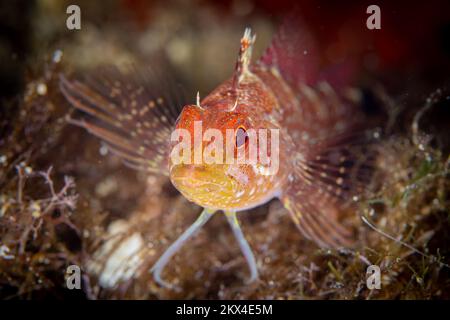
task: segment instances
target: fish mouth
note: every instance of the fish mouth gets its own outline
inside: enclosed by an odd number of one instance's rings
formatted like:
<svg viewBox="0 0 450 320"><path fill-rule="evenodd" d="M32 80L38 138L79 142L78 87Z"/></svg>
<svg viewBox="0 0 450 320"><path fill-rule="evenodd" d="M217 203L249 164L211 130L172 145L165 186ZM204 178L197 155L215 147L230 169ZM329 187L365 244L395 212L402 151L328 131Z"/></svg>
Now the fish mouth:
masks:
<svg viewBox="0 0 450 320"><path fill-rule="evenodd" d="M220 184L197 179L187 176L180 176L178 177L174 177L172 178L172 182L176 185L182 185L185 187L183 188L191 189L195 192L196 189L198 194L200 190L204 190L206 192L208 192L221 191L224 187Z"/></svg>
<svg viewBox="0 0 450 320"><path fill-rule="evenodd" d="M236 187L232 179L229 178L224 172L224 168L209 167L186 165L176 165L171 169L170 176L171 181L176 188L189 200L203 206L220 207L221 201L232 197Z"/></svg>

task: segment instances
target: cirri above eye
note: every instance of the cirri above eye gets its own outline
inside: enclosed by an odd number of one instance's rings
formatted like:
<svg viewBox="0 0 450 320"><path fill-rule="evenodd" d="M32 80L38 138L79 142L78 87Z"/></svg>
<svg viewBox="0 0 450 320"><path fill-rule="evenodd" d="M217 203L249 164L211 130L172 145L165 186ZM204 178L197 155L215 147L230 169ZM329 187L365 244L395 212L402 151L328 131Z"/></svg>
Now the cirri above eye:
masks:
<svg viewBox="0 0 450 320"><path fill-rule="evenodd" d="M246 132L245 128L241 127L239 127L236 131L236 147L239 148L245 145L248 141L249 140L247 132Z"/></svg>

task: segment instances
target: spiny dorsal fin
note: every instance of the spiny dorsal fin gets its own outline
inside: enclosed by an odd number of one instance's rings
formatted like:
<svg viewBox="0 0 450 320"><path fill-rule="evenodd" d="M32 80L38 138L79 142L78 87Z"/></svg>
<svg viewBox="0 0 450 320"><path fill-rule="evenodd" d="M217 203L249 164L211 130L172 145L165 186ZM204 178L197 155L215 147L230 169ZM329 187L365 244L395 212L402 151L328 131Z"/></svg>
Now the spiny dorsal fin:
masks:
<svg viewBox="0 0 450 320"><path fill-rule="evenodd" d="M247 72L249 72L249 65L250 65L253 46L257 35L252 35L250 28L246 28L243 37L241 38L240 47L239 53L235 68L233 79L233 89L236 90L239 85L239 83Z"/></svg>
<svg viewBox="0 0 450 320"><path fill-rule="evenodd" d="M311 84L317 79L319 56L316 41L301 18L296 9L294 12L288 15L284 20L274 36L270 45L266 50L258 62L259 65L268 68L273 68L277 69L285 80L295 88L302 83Z"/></svg>
<svg viewBox="0 0 450 320"><path fill-rule="evenodd" d="M274 36L270 45L258 61L257 65L267 69L275 68L287 82L295 89L302 85L313 85L324 81L337 88L341 88L352 84L357 77L359 62L361 58L357 56L349 55L342 57L340 62L335 64L328 64L324 53L326 47L319 47L319 43L302 18L298 8L295 8L291 13L286 16Z"/></svg>

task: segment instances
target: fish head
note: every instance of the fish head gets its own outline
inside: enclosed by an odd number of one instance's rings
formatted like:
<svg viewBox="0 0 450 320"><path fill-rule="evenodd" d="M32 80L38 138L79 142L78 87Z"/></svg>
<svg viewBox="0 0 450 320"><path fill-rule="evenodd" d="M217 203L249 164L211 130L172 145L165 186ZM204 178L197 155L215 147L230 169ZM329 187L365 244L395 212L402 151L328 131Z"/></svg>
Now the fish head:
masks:
<svg viewBox="0 0 450 320"><path fill-rule="evenodd" d="M205 208L220 210L230 210L237 211L256 206L265 200L272 192L277 179L276 171L273 175L269 172L271 157L271 140L263 148L261 136L266 128L256 121L245 112L239 112L236 108L212 107L204 109L197 105L187 105L182 111L172 134L172 140L169 164L171 182L187 199ZM270 160L259 157L262 147ZM269 140L267 136L264 144Z"/></svg>

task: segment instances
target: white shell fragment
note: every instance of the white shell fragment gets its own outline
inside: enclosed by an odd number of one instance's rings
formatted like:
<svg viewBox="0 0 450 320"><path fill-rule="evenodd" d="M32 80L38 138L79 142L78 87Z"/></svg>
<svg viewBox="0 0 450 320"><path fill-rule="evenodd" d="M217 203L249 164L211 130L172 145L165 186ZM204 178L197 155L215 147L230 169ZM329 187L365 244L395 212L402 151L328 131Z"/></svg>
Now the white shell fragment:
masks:
<svg viewBox="0 0 450 320"><path fill-rule="evenodd" d="M89 272L98 276L100 286L106 288L113 288L118 284L129 280L135 276L143 262L142 255L142 250L144 247L144 242L139 232L135 232L127 236L124 235L130 230L130 224L123 220L118 220L111 223L108 228L108 239L95 253L92 260L88 263L87 268Z"/></svg>

